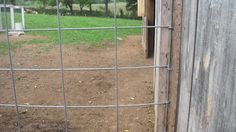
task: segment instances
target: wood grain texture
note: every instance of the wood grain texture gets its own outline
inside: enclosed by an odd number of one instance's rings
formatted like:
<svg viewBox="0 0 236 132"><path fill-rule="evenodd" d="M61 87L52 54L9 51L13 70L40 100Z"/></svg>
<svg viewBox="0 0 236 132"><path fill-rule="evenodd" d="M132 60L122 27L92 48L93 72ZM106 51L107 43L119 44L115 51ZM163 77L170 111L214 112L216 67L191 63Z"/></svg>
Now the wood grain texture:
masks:
<svg viewBox="0 0 236 132"><path fill-rule="evenodd" d="M183 1L183 6L182 27L181 48L181 64L180 71L181 69L180 78L179 101L178 108L177 132L186 132L187 130L188 119L189 109L190 95L191 89L192 83L191 85L193 66L194 51L195 39L196 25L197 5L197 0L185 0L187 1Z"/></svg>
<svg viewBox="0 0 236 132"><path fill-rule="evenodd" d="M146 4L145 3L146 7L146 15L147 21L146 21L148 26L154 26L155 24L155 0L145 0ZM154 43L155 29L153 28L148 28L147 31L148 36L147 37L148 53L148 57L152 57L154 52Z"/></svg>
<svg viewBox="0 0 236 132"><path fill-rule="evenodd" d="M171 38L172 40L171 48L170 65L172 69L170 72L170 75L169 80L170 78L169 85L169 101L171 102L168 108L168 113L167 124L168 122L167 131L170 132L175 132L176 128L177 109L177 104L178 100L179 88L178 90L179 84L179 80L180 62L181 38L182 16L182 0L173 0L173 18L172 25L173 29Z"/></svg>
<svg viewBox="0 0 236 132"><path fill-rule="evenodd" d="M148 29L147 28L143 28L142 31L142 45L145 57L146 58L150 57L148 55ZM144 17L142 18L143 22L143 26L148 26L147 19L148 18Z"/></svg>
<svg viewBox="0 0 236 132"><path fill-rule="evenodd" d="M156 30L156 42L154 59L156 65L168 65L168 59L170 54L171 30L170 30L166 28L159 28L157 29ZM169 71L166 69L161 69L157 68L155 71L155 102L159 102L168 101L168 97L167 99L168 93L168 86L169 80L168 82L169 76ZM170 15L171 13L171 0L157 0L157 8L156 21L156 25L171 25L171 20L172 16ZM161 132L166 130L166 125L165 125L167 117L166 107L169 107L167 106L156 106L155 109L155 132Z"/></svg>
<svg viewBox="0 0 236 132"><path fill-rule="evenodd" d="M145 4L145 0L138 0L138 16L144 17L145 15L145 8L146 10L145 6L146 8Z"/></svg>
<svg viewBox="0 0 236 132"><path fill-rule="evenodd" d="M187 24L188 30L183 28L182 51L181 74L180 97L179 104L178 127L178 132L188 131L189 132L230 132L236 132L236 88L235 84L236 80L236 30L236 0L199 0L198 7L196 32L195 43L187 43L187 40L190 40L192 36L189 31L194 29L190 24L189 18L194 18L194 12L190 17L187 15L182 17L186 26ZM193 9L191 2L185 0L184 14L189 14ZM186 115L190 93L189 88L192 87L189 117ZM192 46L195 44L195 53L189 52L191 54L186 54L190 51L194 50ZM192 84L188 81L191 74L193 78ZM187 65L194 63L193 67L187 68ZM188 123L186 122L186 118L190 118ZM193 55L194 59L188 58ZM185 126L189 123L188 129ZM193 69L192 71L187 69Z"/></svg>

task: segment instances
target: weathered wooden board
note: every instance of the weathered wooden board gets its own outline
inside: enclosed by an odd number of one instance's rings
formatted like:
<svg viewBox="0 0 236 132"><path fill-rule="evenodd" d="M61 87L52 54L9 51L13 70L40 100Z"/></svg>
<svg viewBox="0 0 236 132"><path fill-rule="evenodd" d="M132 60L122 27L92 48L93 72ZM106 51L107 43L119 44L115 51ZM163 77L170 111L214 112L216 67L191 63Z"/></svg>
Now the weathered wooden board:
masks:
<svg viewBox="0 0 236 132"><path fill-rule="evenodd" d="M142 31L142 45L145 57L146 58L150 57L148 55L148 29L147 28L143 28ZM143 26L148 26L147 18L145 17L143 17Z"/></svg>
<svg viewBox="0 0 236 132"><path fill-rule="evenodd" d="M189 126L189 131L197 132L198 131L221 132L225 131L230 132L236 132L236 91L235 80L236 74L235 70L236 66L235 64L236 58L236 12L236 0L200 0L198 8L198 16L196 40L195 59L194 66L191 103L190 109Z"/></svg>
<svg viewBox="0 0 236 132"><path fill-rule="evenodd" d="M186 0L184 1L183 2L183 6L182 27L181 48L181 62L180 71L181 69L180 78L179 101L178 108L177 132L186 132L187 130L188 119L189 109L190 95L192 83L192 77L193 65L194 49L195 39L196 25L197 5L197 0Z"/></svg>
<svg viewBox="0 0 236 132"><path fill-rule="evenodd" d="M155 65L168 65L168 60L170 53L171 32L172 31L167 28L158 28L155 35L156 37L155 44L156 42L155 49L154 59L155 61ZM169 76L168 75L169 73L167 69L156 69L155 72L155 102L159 102L168 101L168 97L167 99L168 93L168 80ZM156 25L171 25L171 20L172 16L170 15L171 13L171 0L157 0L156 7L157 12L156 17ZM161 132L166 130L166 125L167 114L166 107L169 107L167 106L156 106L155 109L155 132Z"/></svg>
<svg viewBox="0 0 236 132"><path fill-rule="evenodd" d="M147 25L150 26L154 26L155 24L155 0L145 0L146 10ZM148 35L147 41L148 49L148 57L149 57L153 56L154 50L154 43L155 29L153 28L149 28L147 29Z"/></svg>
<svg viewBox="0 0 236 132"><path fill-rule="evenodd" d="M199 0L197 13L190 14L192 13L194 8L190 1L184 1L184 14L189 14L189 15L183 16L184 20L183 24L187 24L188 30L183 27L182 55L181 72L180 99L179 105L178 128L178 132L188 131L191 132L202 132L206 131L211 132L236 132L236 88L235 84L236 80L236 17L236 0ZM195 35L187 35L190 34L189 29L194 30L194 24L192 27L189 22L195 16L197 16L197 23ZM192 36L195 36L195 43L190 43L186 41L192 40ZM189 115L188 114L188 104L190 104ZM189 77L193 76L192 81L189 81ZM196 53L188 52L193 50ZM190 68L187 68L187 64L189 64ZM193 59L189 58L193 55ZM190 93L191 91L191 96L189 99ZM193 62L193 68L191 66ZM188 129L184 126L188 126Z"/></svg>
<svg viewBox="0 0 236 132"><path fill-rule="evenodd" d="M167 130L169 132L175 132L176 128L176 127L177 107L179 87L179 80L180 62L180 56L181 34L181 30L182 24L181 26L182 20L182 0L173 0L173 18L172 25L173 29L171 39L172 37L172 43L170 49L171 47L170 65L172 69L173 70L170 70L169 93L169 99L170 103L168 108L168 112L167 125L168 123Z"/></svg>
<svg viewBox="0 0 236 132"><path fill-rule="evenodd" d="M145 1L147 0L138 0L138 16L144 17L145 15L146 17L145 13L145 8L146 10L145 6L146 8Z"/></svg>

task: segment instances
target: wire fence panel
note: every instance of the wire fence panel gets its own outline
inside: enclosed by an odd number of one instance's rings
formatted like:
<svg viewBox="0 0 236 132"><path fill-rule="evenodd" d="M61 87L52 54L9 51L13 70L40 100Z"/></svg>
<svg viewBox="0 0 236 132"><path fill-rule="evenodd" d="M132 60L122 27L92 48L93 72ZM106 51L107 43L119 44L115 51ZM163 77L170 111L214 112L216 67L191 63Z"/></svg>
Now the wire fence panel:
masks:
<svg viewBox="0 0 236 132"><path fill-rule="evenodd" d="M40 108L55 109L57 108L64 109L64 116L65 130L66 132L69 130L68 125L68 109L88 108L92 108L96 109L101 108L115 108L116 112L116 131L119 132L120 130L120 124L119 120L120 120L119 114L120 108L137 108L151 106L166 106L170 103L167 96L165 101L156 103L150 102L145 103L127 104L121 104L119 100L120 100L120 96L119 73L121 70L144 69L154 69L154 70L158 68L169 71L170 69L170 65L155 65L157 64L152 65L132 66L127 67L119 66L118 50L117 33L117 29L130 29L137 28L142 29L155 28L153 29L164 28L169 30L173 30L172 29L171 25L166 25L144 26L117 26L117 0L114 0L114 26L110 27L91 27L69 28L62 28L61 25L60 11L59 0L56 0L57 4L56 8L57 12L57 28L29 29L18 30L20 31L29 32L40 32L57 31L58 35L58 43L60 64L60 68L26 68L28 67L20 68L14 68L12 58L12 49L11 44L9 40L9 30L7 25L6 29L0 28L0 32L6 33L7 42L8 46L9 68L0 68L0 71L7 71L11 73L12 92L14 96L14 104L8 104L6 103L0 104L0 107L15 107L17 116L17 123L20 132L21 126L21 121L20 117L19 108L33 108L38 109ZM78 68L80 67L74 68L64 68L63 58L62 35L61 31L73 31L75 30L114 30L114 46L115 50L114 55L115 53L114 60L114 67L94 67ZM67 71L75 72L76 71L105 71L107 70L115 72L115 104L97 105L68 105L66 96L65 87L65 83L64 72ZM61 85L61 94L63 98L63 105L53 105L55 104L47 105L23 105L18 103L15 78L14 73L15 71L21 72L25 71L29 72L44 71L59 71L61 80L60 79ZM4 0L4 6L5 4L4 11L4 17L5 23L8 23L8 15L6 9L6 0Z"/></svg>

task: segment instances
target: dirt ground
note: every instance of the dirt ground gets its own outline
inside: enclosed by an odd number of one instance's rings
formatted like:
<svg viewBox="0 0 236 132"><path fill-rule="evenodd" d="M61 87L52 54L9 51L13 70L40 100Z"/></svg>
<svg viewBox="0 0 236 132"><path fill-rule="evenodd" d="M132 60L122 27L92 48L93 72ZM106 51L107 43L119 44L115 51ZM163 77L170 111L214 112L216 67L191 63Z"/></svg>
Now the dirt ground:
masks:
<svg viewBox="0 0 236 132"><path fill-rule="evenodd" d="M65 71L65 88L67 105L100 105L115 104L115 72L112 70L102 70L98 71ZM14 73L16 83L17 99L19 104L52 105L63 105L63 100L61 92L61 73L58 71L18 71ZM119 71L119 86L120 104L151 103L154 99L154 91L152 85L153 69L134 69L130 70L123 70ZM69 131L76 132L111 132L116 130L116 110L113 108L68 108L68 119ZM73 46L63 46L63 50L64 68L70 68L95 67L113 67L115 63L114 60L114 48L111 44L104 42L102 47L92 47L87 45ZM48 44L29 44L13 50L13 58L14 68L60 68L59 50L57 46ZM48 132L57 132L64 131L64 110L61 108L54 109L32 108L20 108L20 123L21 131L26 132L37 132L41 131ZM154 128L154 107L148 107L120 108L119 113L120 121L120 132L152 132ZM118 58L119 66L132 66L153 65L153 59L145 59L143 53L141 45L141 36L128 36L125 40L119 41L118 50ZM19 128L16 125L16 113L14 108L6 108L0 107L0 132L8 132L15 131ZM10 72L0 71L0 103L5 104L14 103L12 89ZM9 60L7 55L0 55L0 67L5 68L9 66ZM35 39L35 36L29 36L25 35L20 38L11 37L11 41L18 41L22 40ZM36 39L45 39L44 37L36 36Z"/></svg>

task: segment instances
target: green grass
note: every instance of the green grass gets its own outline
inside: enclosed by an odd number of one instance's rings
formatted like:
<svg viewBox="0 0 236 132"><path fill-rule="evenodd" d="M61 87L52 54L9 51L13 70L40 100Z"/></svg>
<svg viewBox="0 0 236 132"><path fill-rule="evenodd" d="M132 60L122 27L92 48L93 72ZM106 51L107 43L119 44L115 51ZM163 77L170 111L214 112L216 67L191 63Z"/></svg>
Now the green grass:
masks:
<svg viewBox="0 0 236 132"><path fill-rule="evenodd" d="M87 44L91 46L95 46L98 47L102 46L101 42L109 42L112 44L114 40L114 32L113 28L108 30L94 30L66 31L62 31L62 45L72 45ZM87 17L80 16L61 16L61 28L68 28L91 27L107 27L114 26L114 19L112 18ZM37 29L54 28L58 28L57 21L57 16L53 15L33 14L25 14L26 29ZM58 31L32 31L30 32L26 32L26 35L34 35L47 36L47 39L33 39L15 42L11 44L13 49L21 47L25 44L54 44L54 45L58 44ZM117 32L117 37L124 39L129 35L136 35L141 34L141 29L119 29ZM117 19L117 26L141 26L141 21L139 20L121 19ZM0 54L6 54L8 47L5 42L0 41ZM19 14L16 14L16 20L20 19Z"/></svg>
<svg viewBox="0 0 236 132"><path fill-rule="evenodd" d="M92 30L70 31L62 31L62 40L63 44L67 45L68 44L74 44L87 43L93 45L97 45L103 41L108 41L112 42L114 38L114 31L115 30L112 29L108 30ZM101 27L106 26L104 27L113 26L114 24L114 19L112 18L103 18L93 17L73 16L61 16L61 27L64 28L69 28L90 27ZM57 28L57 16L51 15L43 15L39 14L37 15L31 14L27 14L25 15L26 23L26 28L28 29L43 28ZM27 34L38 35L47 36L48 38L47 42L56 43L57 43L58 39L58 35L57 31L44 32L40 31L38 32L27 32ZM117 33L119 38L124 38L129 35L136 35L141 33L141 29L129 29L125 30L123 29L118 31ZM141 21L139 20L117 19L117 25L120 26L136 26L141 25Z"/></svg>

